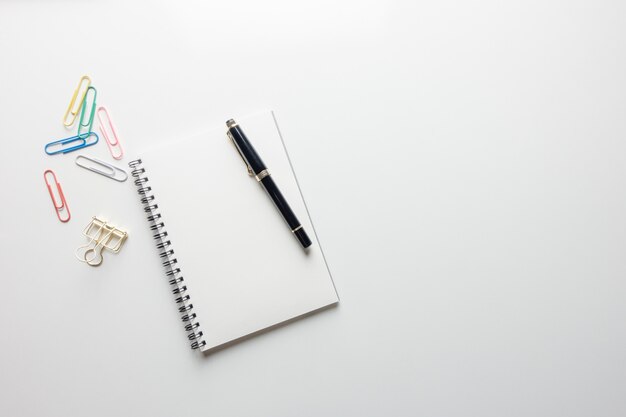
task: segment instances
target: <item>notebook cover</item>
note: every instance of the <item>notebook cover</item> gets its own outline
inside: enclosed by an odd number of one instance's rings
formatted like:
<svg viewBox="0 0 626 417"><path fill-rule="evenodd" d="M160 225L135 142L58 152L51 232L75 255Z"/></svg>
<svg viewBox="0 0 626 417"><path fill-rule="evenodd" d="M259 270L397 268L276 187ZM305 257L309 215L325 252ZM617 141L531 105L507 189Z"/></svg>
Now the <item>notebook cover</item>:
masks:
<svg viewBox="0 0 626 417"><path fill-rule="evenodd" d="M267 112L237 121L267 166L277 184L314 243L305 251L292 234L282 217L258 182L248 175L244 164L226 133L226 126L148 150L140 155L163 221L180 267L202 332L202 351L209 351L310 313L337 303L338 297L273 113Z"/></svg>

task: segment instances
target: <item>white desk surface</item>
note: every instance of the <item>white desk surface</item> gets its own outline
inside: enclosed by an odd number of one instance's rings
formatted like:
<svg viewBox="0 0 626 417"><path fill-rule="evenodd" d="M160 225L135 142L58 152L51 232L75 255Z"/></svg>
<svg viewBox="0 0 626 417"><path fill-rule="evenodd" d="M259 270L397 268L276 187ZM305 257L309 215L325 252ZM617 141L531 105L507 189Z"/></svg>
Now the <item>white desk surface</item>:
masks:
<svg viewBox="0 0 626 417"><path fill-rule="evenodd" d="M0 186L1 192L0 415L5 416L571 416L622 416L626 414L626 325L626 140L626 4L619 1L462 2L332 1L131 2L6 0L0 3ZM66 135L60 121L77 80L88 73L116 121L128 154L155 141L186 136L234 117L266 109L275 109L341 299L340 306L205 357L189 350L130 182L120 185L75 168L72 155L48 157L42 145ZM123 251L95 270L72 258L85 222L100 211L124 224L132 233ZM41 175L46 168L54 169L62 180L74 218L67 225L57 222ZM107 158L106 146L99 143L90 154Z"/></svg>

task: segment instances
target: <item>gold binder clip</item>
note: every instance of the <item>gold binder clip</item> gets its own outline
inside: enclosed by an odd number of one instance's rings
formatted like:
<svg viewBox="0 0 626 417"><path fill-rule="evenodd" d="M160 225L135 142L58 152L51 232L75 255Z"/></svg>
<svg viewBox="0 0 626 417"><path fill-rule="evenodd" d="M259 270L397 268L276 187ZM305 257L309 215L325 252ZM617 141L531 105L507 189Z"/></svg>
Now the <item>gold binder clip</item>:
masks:
<svg viewBox="0 0 626 417"><path fill-rule="evenodd" d="M88 90L91 84L91 78L85 75L80 80L73 94L70 102L64 116L63 121L64 126L69 127L73 125L78 115L86 96ZM80 98L77 102L78 96Z"/></svg>
<svg viewBox="0 0 626 417"><path fill-rule="evenodd" d="M79 261L84 262L91 266L99 266L103 261L103 257L102 250L106 249L114 253L118 253L128 236L127 232L117 228L94 216L82 233L90 240L87 244L78 247L75 252L75 255Z"/></svg>

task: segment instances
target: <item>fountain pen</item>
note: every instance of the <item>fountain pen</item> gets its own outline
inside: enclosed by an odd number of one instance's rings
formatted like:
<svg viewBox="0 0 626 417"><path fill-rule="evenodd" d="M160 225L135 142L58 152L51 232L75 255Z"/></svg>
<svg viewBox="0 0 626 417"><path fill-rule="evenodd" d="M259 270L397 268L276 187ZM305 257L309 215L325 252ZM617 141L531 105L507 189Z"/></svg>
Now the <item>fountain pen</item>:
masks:
<svg viewBox="0 0 626 417"><path fill-rule="evenodd" d="M227 128L227 135L232 141L239 154L246 165L249 175L255 177L258 182L262 185L273 202L287 223L293 234L304 248L309 247L312 243L310 239L272 178L266 166L248 139L239 125L232 118L226 122Z"/></svg>

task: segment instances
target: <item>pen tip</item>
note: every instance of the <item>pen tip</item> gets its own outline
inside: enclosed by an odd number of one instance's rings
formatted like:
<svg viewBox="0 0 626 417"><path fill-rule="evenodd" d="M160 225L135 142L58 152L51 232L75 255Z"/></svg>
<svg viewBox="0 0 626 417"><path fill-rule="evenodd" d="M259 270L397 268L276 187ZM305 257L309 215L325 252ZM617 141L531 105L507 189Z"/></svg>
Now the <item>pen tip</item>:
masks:
<svg viewBox="0 0 626 417"><path fill-rule="evenodd" d="M234 119L230 119L226 121L226 124L228 128L230 128L236 125L236 121L235 123Z"/></svg>

